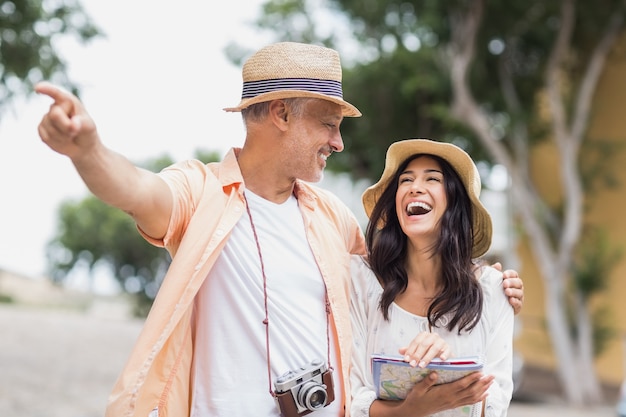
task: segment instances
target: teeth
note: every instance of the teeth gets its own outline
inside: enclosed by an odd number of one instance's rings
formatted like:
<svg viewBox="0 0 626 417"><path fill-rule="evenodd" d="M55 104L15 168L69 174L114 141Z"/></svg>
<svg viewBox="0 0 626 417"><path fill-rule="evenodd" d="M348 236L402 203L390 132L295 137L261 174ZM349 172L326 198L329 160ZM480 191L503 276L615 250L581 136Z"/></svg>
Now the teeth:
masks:
<svg viewBox="0 0 626 417"><path fill-rule="evenodd" d="M412 202L408 204L407 209L407 214L410 215L420 215L425 214L431 211L432 207L429 205L423 202Z"/></svg>
<svg viewBox="0 0 626 417"><path fill-rule="evenodd" d="M321 158L325 161L326 161L328 157L322 153L320 153Z"/></svg>

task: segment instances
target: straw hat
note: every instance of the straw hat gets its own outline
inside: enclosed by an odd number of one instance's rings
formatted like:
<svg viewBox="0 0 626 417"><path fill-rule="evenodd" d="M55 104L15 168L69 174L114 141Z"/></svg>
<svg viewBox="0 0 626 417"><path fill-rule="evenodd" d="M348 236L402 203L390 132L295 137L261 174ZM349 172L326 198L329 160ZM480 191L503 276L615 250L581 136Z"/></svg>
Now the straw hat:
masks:
<svg viewBox="0 0 626 417"><path fill-rule="evenodd" d="M342 69L340 63L339 54L335 50L320 46L293 42L281 42L264 47L249 58L245 63L242 70L243 82L242 99L236 107L225 108L224 111L237 112L253 104L283 98L306 97L324 99L338 104L342 107L344 116L351 117L361 116L361 112L353 105L343 100L342 89Z"/></svg>
<svg viewBox="0 0 626 417"><path fill-rule="evenodd" d="M383 174L378 182L366 189L362 196L363 206L369 218L375 205L384 190L392 179L399 166L410 156L418 154L425 154L438 156L447 161L457 173L462 181L468 194L473 207L474 244L472 254L473 258L478 258L487 252L491 244L492 232L492 226L491 217L479 199L481 187L481 181L477 168L470 156L460 148L449 143L438 142L426 139L408 139L393 143L388 149Z"/></svg>

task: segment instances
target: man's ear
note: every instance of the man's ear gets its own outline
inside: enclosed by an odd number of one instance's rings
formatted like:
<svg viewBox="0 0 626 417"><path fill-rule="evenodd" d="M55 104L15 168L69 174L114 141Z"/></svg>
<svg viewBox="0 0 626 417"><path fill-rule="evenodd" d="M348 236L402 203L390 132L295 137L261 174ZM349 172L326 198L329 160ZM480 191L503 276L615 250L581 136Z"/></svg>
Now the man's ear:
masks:
<svg viewBox="0 0 626 417"><path fill-rule="evenodd" d="M289 112L287 106L283 100L274 100L270 102L269 108L269 112L270 118L275 125L281 130L285 130L289 117Z"/></svg>

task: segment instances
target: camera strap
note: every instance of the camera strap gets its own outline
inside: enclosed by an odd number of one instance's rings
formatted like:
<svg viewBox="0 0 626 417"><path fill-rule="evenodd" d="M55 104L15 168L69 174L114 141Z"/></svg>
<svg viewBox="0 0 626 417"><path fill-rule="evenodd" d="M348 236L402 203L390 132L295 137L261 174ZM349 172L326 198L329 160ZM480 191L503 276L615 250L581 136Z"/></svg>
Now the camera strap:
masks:
<svg viewBox="0 0 626 417"><path fill-rule="evenodd" d="M244 199L246 204L246 208L249 218L259 257L263 281L264 307L265 316L263 322L265 326L266 340L266 348L267 364L269 388L269 392L272 397L277 397L272 386L270 352L269 329L268 294L267 296L267 277L265 271L262 253L258 237L248 202L244 192ZM325 289L324 293L325 299L326 321L327 351L327 361L329 369L333 370L330 361L330 345L329 318L331 310L326 287L326 283L323 281Z"/></svg>

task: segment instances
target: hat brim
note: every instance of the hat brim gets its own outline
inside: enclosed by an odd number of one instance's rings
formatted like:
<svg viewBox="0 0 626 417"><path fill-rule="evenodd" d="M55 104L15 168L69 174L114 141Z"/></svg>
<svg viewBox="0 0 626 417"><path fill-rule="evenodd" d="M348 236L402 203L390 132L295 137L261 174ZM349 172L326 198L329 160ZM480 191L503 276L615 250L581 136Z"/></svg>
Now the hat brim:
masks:
<svg viewBox="0 0 626 417"><path fill-rule="evenodd" d="M470 156L460 148L452 144L425 139L408 139L393 143L388 149L383 173L379 181L366 189L362 196L362 202L366 214L369 218L376 203L402 163L411 156L419 154L425 154L438 156L447 161L457 173L463 182L473 206L473 214L474 244L472 252L472 257L477 258L485 254L491 245L492 233L492 224L491 217L479 198L481 185L480 177L477 168Z"/></svg>
<svg viewBox="0 0 626 417"><path fill-rule="evenodd" d="M282 90L272 92L264 93L251 98L242 99L236 107L230 107L222 109L228 112L238 112L254 104L274 100L288 98L297 98L301 97L306 98L315 98L330 101L341 106L342 110L342 115L345 117L360 117L362 114L355 106L338 97L333 96L309 91L297 90Z"/></svg>

